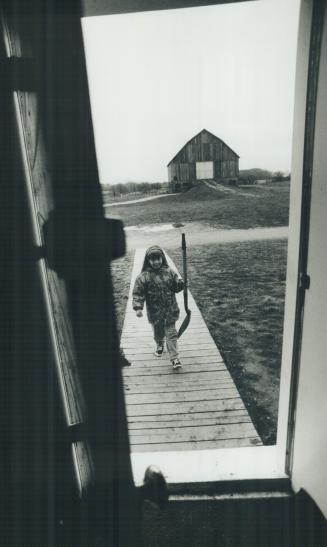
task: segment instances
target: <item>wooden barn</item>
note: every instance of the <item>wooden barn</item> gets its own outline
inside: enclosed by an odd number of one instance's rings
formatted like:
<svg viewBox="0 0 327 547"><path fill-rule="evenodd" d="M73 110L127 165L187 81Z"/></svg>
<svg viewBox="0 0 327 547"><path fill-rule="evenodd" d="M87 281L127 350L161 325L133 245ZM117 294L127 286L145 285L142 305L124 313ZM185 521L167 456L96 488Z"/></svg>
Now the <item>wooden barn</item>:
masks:
<svg viewBox="0 0 327 547"><path fill-rule="evenodd" d="M204 129L187 142L168 164L168 179L171 192L179 191L191 187L197 180L210 179L214 179L221 182L233 182L237 181L239 172L239 156L223 141L205 129Z"/></svg>

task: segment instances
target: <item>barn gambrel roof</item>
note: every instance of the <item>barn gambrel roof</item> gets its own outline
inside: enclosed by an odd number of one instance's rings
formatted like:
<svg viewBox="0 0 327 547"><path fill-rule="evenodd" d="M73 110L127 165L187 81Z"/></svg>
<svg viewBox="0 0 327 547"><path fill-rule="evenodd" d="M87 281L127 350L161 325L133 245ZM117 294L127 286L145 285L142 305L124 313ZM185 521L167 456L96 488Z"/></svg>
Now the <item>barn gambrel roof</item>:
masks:
<svg viewBox="0 0 327 547"><path fill-rule="evenodd" d="M188 141L182 147L175 155L172 159L167 165L167 167L171 164L184 148L192 141L197 137L203 133L205 132L213 137L218 140L225 146L234 154L239 158L240 156L233 150L221 139L209 131L205 129L202 129L201 131L194 136Z"/></svg>

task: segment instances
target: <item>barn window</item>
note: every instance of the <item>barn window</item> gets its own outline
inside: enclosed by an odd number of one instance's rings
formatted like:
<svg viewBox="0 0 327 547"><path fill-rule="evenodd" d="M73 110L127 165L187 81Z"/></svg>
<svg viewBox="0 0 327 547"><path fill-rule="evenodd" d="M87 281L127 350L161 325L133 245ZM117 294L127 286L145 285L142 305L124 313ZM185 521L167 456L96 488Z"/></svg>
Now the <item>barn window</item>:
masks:
<svg viewBox="0 0 327 547"><path fill-rule="evenodd" d="M278 111L278 121L288 117L287 153L290 157L293 88L288 80L288 102L286 108L284 102L286 77L290 70L290 65L283 66L281 57L276 60L276 35L272 50L257 47L256 39L265 41L267 28L256 23L254 32L244 37L244 18L237 19L237 13L246 14L247 10L255 14L256 9L260 10L260 3L244 2L236 5L212 6L180 10L110 16L101 20L85 19L83 23L90 88L101 181L106 182L103 159L110 154L119 158L121 166L137 169L152 162L152 155L144 144L143 133L151 136L151 140L155 142L157 150L164 146L162 122L166 117L170 122L170 137L166 138L172 147L166 160L170 160L189 139L199 132L192 129L204 103L215 104L219 102L212 89L204 89L204 79L200 80L202 72L215 71L221 79L222 74L213 67L208 65L208 54L198 36L199 24L196 33L196 47L200 54L198 60L200 68L194 77L192 72L187 73L188 66L185 59L190 43L185 41L185 47L174 52L172 45L182 40L179 32L177 40L170 25L169 30L170 43L165 35L165 48L171 48L172 55L169 63L164 61L161 55L154 56L155 33L159 35L161 17L173 24L176 20L179 31L181 14L190 20L196 11L197 21L201 9L218 16L223 12L233 22L234 34L229 38L234 43L237 39L236 20L241 24L242 48L244 55L254 60L258 50L263 51L261 59L263 72L260 81L254 81L241 64L227 67L223 77L231 76L233 83L233 93L226 92L224 103L220 104L218 128L224 126L229 136L233 135L236 142L245 126L247 138L242 145L250 157L251 167L257 167L253 136L256 131L261 132L263 119L269 119L271 132L262 151L262 157L268 164L271 156L280 147L277 123L271 108L275 101L281 100ZM284 359L285 365L282 369L282 378L277 442L273 445L253 446L237 446L225 449L207 449L184 452L152 452L152 460L166 470L172 482L234 478L251 478L284 477L289 390L290 365L288 351L292 334L284 343ZM207 145L207 155L211 150L220 156L217 161L202 161L203 157L194 161L193 179L213 179L218 176L226 177L231 169L233 176L237 176L236 165L231 158L229 150L230 137L227 150L223 142ZM118 50L102 46L97 53L94 41L94 31L96 23L105 27L106 19L111 31L105 30L106 36L123 37L119 59L114 54L108 57L108 52ZM101 108L105 109L107 104L111 105L111 121L113 126L118 119L123 124L118 112L125 111L129 120L136 111L141 117L134 133L130 131L129 126L117 125L117 132L110 133L110 121L104 129L100 128ZM271 188L275 189L271 180L270 185L260 188L228 188L230 192L239 192L238 198L242 197L245 211L251 192L256 196L249 208L249 215L257 208L262 191L269 196ZM189 107L192 86L201 88L203 102L194 106L194 121L186 120L187 129L181 129L181 103L186 111ZM292 42L289 48L293 53L291 72L294 77L296 24L298 15L298 2L294 2L291 12L285 12L292 27ZM188 162L193 153L189 147L181 156L177 180L184 183L191 171ZM136 478L140 480L148 459L142 452L134 452L132 458ZM273 68L280 71L280 80L283 84L278 91L278 100L266 79ZM175 79L165 76L167 81L175 83L166 89L162 85L162 73L169 71L170 65L176 63L176 58L183 62L178 67ZM130 55L135 55L137 42L132 40L127 29L139 29L142 39L138 52L139 58L129 65ZM99 85L99 73L103 72L104 57L108 67L110 97L104 91L104 86ZM268 345L270 337L269 322L273 318L276 307L274 301L269 308L270 316L263 316ZM247 117L240 121L240 106L243 101L253 99L253 93L256 98L251 104L253 108L246 109ZM142 90L128 84L132 80L138 81L143 77L147 84L146 95L142 95ZM147 57L149 50L143 38L149 30L153 39L152 58ZM119 93L112 82L118 82L124 74L129 75ZM294 297L293 280L289 276L287 301ZM238 327L235 337L246 339L239 322L235 321ZM228 223L228 214L219 219L220 224ZM289 254L292 270L294 265L293 251L289 250ZM255 111L260 111L261 118L256 125ZM296 246L298 233L292 236L292 245ZM258 286L252 285L253 299L258 291ZM253 255L263 256L259 245ZM210 299L215 302L215 293L206 299L209 307ZM287 323L289 315L285 320L287 336L291 327ZM125 155L127 150L133 152L128 162ZM131 170L125 177L131 181L134 174ZM212 14L212 33L217 32ZM179 110L174 101L175 97L180 97ZM227 79L219 87L227 90ZM269 365L260 379L269 374ZM173 139L178 131L180 136L172 145ZM195 144L199 144L200 138L197 134L194 140ZM242 162L244 154L236 147ZM213 243L208 252L214 256ZM285 280L279 271L280 283ZM208 27L204 25L204 31L208 36ZM151 103L151 97L156 97L156 103ZM284 4L280 2L280 10L284 10ZM278 21L286 20L278 14ZM132 136L132 141L127 141L127 135ZM287 314L292 314L288 303ZM219 191L227 193L226 186ZM272 64L268 70L268 57ZM298 210L294 217L298 223ZM251 297L251 284L247 292ZM231 202L226 200L226 210ZM242 376L243 372L239 368L238 375ZM95 58L100 61L96 68ZM222 275L217 266L217 275ZM248 273L243 273L243 282ZM268 293L265 303L271 298ZM245 321L243 327L246 332L247 326ZM182 200L184 210L187 203ZM252 369L253 377L258 373ZM249 346L245 351L252 353ZM222 57L220 48L217 55ZM154 420L146 419L153 425ZM265 251L269 255L268 244ZM203 124L196 129L202 130ZM277 170L276 165L270 172ZM239 99L243 91L245 96ZM177 182L174 174L172 180ZM98 108L99 100L102 106ZM108 205L108 211L113 212ZM239 309L238 314L244 313ZM211 122L213 114L211 109Z"/></svg>

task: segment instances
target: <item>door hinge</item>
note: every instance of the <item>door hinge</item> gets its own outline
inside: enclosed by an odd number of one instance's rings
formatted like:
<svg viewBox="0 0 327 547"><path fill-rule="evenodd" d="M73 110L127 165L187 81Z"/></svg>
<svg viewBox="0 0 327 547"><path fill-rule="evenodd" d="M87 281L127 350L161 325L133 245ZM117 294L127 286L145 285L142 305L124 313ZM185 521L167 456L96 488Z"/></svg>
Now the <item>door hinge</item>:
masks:
<svg viewBox="0 0 327 547"><path fill-rule="evenodd" d="M302 273L301 272L300 277L299 287L305 290L308 290L310 287L310 280L311 282L310 276L306 273Z"/></svg>
<svg viewBox="0 0 327 547"><path fill-rule="evenodd" d="M43 258L47 260L50 268L57 272L59 278L69 278L73 277L83 268L87 268L94 267L99 264L106 264L115 259L124 256L126 250L126 246L123 222L117 219L105 219L101 218L94 222L90 222L87 227L79 231L77 227L73 230L73 221L62 218L61 215L53 211L43 225L42 234L43 244L40 246L34 246L33 255L36 260Z"/></svg>

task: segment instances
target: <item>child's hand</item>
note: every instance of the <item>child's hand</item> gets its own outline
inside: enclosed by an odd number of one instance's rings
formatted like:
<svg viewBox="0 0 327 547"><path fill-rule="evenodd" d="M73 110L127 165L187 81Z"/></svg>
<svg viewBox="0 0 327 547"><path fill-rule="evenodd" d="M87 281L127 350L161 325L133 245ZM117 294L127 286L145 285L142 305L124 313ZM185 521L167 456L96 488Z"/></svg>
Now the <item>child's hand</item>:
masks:
<svg viewBox="0 0 327 547"><path fill-rule="evenodd" d="M142 317L143 315L143 314L142 310L137 310L136 313L137 318L138 317Z"/></svg>

